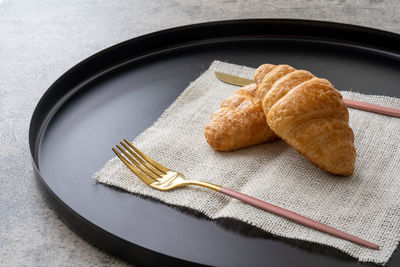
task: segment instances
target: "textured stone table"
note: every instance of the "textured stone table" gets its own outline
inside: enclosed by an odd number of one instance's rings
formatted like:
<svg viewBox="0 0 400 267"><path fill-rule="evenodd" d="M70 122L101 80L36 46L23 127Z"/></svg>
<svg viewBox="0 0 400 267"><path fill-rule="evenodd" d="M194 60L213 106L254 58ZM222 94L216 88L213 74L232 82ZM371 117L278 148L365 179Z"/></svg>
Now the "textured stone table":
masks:
<svg viewBox="0 0 400 267"><path fill-rule="evenodd" d="M337 0L313 1L309 0L281 1L272 0L262 1L167 0L163 1L134 1L122 0L118 1L44 0L40 1L24 0L0 0L0 189L0 266L88 266L92 265L121 266L126 264L89 244L74 233L61 221L46 201L34 176L28 146L28 130L30 117L38 100L48 87L65 71L87 57L105 48L125 40L154 31L182 25L209 21L244 18L292 18L334 21L367 26L400 33L400 1L394 0Z"/></svg>

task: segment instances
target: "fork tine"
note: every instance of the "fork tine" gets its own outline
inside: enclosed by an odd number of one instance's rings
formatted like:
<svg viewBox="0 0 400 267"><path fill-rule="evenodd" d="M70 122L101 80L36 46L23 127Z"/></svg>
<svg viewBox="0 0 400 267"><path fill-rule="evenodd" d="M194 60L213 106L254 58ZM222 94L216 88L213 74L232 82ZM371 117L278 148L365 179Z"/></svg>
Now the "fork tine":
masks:
<svg viewBox="0 0 400 267"><path fill-rule="evenodd" d="M116 147L129 159L131 164L133 164L132 163L144 173L154 179L157 179L162 177L155 174L149 170L144 166L140 164L134 159L130 153L123 149L117 144Z"/></svg>
<svg viewBox="0 0 400 267"><path fill-rule="evenodd" d="M168 171L172 171L171 170L155 161L145 154L138 149L130 142L126 139L123 140L141 157L153 166L159 170L165 173L170 172Z"/></svg>
<svg viewBox="0 0 400 267"><path fill-rule="evenodd" d="M143 170L141 165L136 165L140 168L148 174L154 178L158 178L165 174L165 173L157 169L147 162L145 161L141 158L128 146L125 143L121 142L120 143L121 145L138 161L148 169L152 172L148 173L145 171L147 170ZM134 160L130 158L133 162Z"/></svg>
<svg viewBox="0 0 400 267"><path fill-rule="evenodd" d="M156 181L152 179L152 178L143 173L138 169L136 167L129 163L129 161L124 158L115 148L111 148L114 152L129 169L138 177L144 182L149 185ZM122 149L121 151L123 151Z"/></svg>

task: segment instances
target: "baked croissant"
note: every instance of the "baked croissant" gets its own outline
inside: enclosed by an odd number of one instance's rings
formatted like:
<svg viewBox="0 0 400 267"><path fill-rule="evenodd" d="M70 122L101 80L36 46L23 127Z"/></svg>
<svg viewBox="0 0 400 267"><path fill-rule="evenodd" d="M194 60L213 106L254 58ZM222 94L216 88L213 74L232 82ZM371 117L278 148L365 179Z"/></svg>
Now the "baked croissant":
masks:
<svg viewBox="0 0 400 267"><path fill-rule="evenodd" d="M254 75L255 84L240 88L232 95L223 101L219 109L211 115L211 119L205 128L205 136L207 141L212 148L218 151L231 151L250 146L274 140L278 138L268 125L266 120L261 101L270 88L278 78L295 69L286 65L278 66L270 64L262 64L256 71Z"/></svg>
<svg viewBox="0 0 400 267"><path fill-rule="evenodd" d="M354 166L356 153L354 145L354 134L349 126L348 112L340 94L329 81L317 78L309 72L304 70L299 70L287 65L278 65L264 64L257 69L254 76L256 84L240 89L222 103L220 109L212 115L211 120L206 127L205 133L208 143L216 150L229 151L276 139L276 134L316 165L325 170L334 174L349 175L354 171ZM266 120L262 121L262 112Z"/></svg>
<svg viewBox="0 0 400 267"><path fill-rule="evenodd" d="M221 103L220 109L213 113L209 122L205 128L205 136L207 141L214 150L221 151L231 151L261 143L267 142L277 138L273 131L269 128L262 108L261 101L256 97L257 87L256 83L240 88L232 95Z"/></svg>
<svg viewBox="0 0 400 267"><path fill-rule="evenodd" d="M322 169L334 174L343 175L349 175L353 173L356 155L353 132L349 125L349 116L348 111L342 99L342 95L332 85L329 81L314 77L296 86L278 100L277 96L286 88L278 88L279 83L285 84L289 83L288 79L284 82L280 80L265 96L262 102L264 111L267 113L267 123L274 132L313 163ZM296 77L308 77L306 73L296 75L292 73Z"/></svg>
<svg viewBox="0 0 400 267"><path fill-rule="evenodd" d="M349 124L349 118L348 111L342 99L342 95L333 86L329 81L317 78L309 72L304 70L297 70L287 65L278 65L270 71L262 78L257 76L258 86L257 96L262 100L262 107L267 119L268 126L280 137L320 168L334 174L349 175L353 173L356 153L354 145L354 136ZM261 66L255 74L263 73L265 67Z"/></svg>

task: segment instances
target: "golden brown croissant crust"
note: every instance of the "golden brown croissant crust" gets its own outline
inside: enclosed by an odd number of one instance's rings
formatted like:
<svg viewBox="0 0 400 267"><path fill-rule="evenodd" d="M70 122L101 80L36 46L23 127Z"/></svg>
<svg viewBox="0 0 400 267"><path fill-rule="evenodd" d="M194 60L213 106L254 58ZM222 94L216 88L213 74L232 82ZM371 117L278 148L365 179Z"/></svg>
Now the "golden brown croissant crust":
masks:
<svg viewBox="0 0 400 267"><path fill-rule="evenodd" d="M354 136L352 131L348 124L349 120L348 112L341 95L327 80L317 78L313 78L294 88L271 107L267 116L267 121L272 130L290 145L319 167L333 174L345 175L349 175L353 173L356 153L354 145ZM267 96L265 102L269 101Z"/></svg>
<svg viewBox="0 0 400 267"><path fill-rule="evenodd" d="M255 97L257 88L256 84L252 84L241 88L228 98L223 101L220 107L211 117L211 119L205 128L205 136L207 141L213 149L220 151L232 151L241 148L250 146L272 140L277 138L273 131L268 127L264 113L259 99Z"/></svg>
<svg viewBox="0 0 400 267"><path fill-rule="evenodd" d="M298 70L288 65L278 65L264 64L257 69L254 76L255 84L240 89L222 103L220 109L214 113L206 127L205 134L208 142L215 150L229 151L272 140L278 135L317 166L331 173L342 175L350 175L354 170L354 166L356 153L354 145L354 135L348 123L348 112L340 94L329 81L317 78L309 72L304 70Z"/></svg>

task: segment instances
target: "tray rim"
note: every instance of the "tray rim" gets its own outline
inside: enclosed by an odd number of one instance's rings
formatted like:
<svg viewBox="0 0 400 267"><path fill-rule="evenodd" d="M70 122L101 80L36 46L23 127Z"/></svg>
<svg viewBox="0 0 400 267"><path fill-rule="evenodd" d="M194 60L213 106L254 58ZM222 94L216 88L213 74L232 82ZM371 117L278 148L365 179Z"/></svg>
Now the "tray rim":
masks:
<svg viewBox="0 0 400 267"><path fill-rule="evenodd" d="M64 80L73 73L94 60L116 50L118 50L133 43L138 43L150 40L156 38L184 31L197 29L210 28L217 26L224 26L238 24L242 25L247 24L276 24L290 26L296 25L297 26L315 27L316 26L336 30L344 30L361 34L369 34L374 35L377 37L393 39L400 43L400 34L364 26L318 20L286 19L246 19L230 20L214 21L180 26L161 30L138 36L110 46L86 58L70 68L54 81L44 93L39 100L31 116L29 128L29 145L32 159L36 165L37 161L36 155L31 153L38 148L32 147L31 137L34 126L33 119L38 116L38 109L49 96L56 87ZM400 47L393 45L388 47L393 49L397 48L397 49L400 56ZM370 44L375 45L376 43L374 39L368 41L374 41ZM365 47L365 43L358 43L359 45L364 44ZM306 37L313 37L313 34ZM274 35L267 35L275 37ZM152 51L145 51L148 53Z"/></svg>
<svg viewBox="0 0 400 267"><path fill-rule="evenodd" d="M113 45L98 52L81 61L69 69L53 82L41 97L36 105L31 117L29 127L29 149L35 176L39 181L44 190L45 196L63 221L83 238L95 246L104 249L125 260L131 260L123 255L122 250L112 249L98 241L96 237L88 235L88 229L96 234L111 235L116 241L114 245L118 248L123 248L128 242L134 252L146 255L158 260L142 261L138 258L134 260L140 264L169 264L192 265L201 263L191 262L155 251L133 243L111 233L94 224L76 212L54 193L46 182L39 169L38 154L43 133L54 114L62 105L65 100L71 97L73 93L79 90L78 85L64 95L56 89L66 80L89 65L93 65L97 59L107 56L127 46L138 45L148 42L153 39L161 38L173 34L180 34L190 31L218 27L225 27L237 25L283 25L287 27L298 26L343 31L347 33L356 33L360 35L379 37L375 39L368 38L359 43L356 39L343 39L333 38L340 44L353 44L374 50L376 46L385 44L385 49L377 49L378 51L389 52L400 57L400 46L394 46L400 43L400 34L383 30L363 26L341 23L317 20L287 19L242 19L215 21L179 26L149 33L135 37ZM152 48L137 52L138 57L129 57L129 61L148 57L155 53L161 52L169 47L159 46L157 50ZM311 40L316 37L312 35L276 35L267 33L259 36L287 38ZM172 48L177 48L177 44L186 46L189 44L202 46L201 39L195 39L188 42L172 43ZM73 218L81 220L78 224L69 222L68 218ZM117 60L109 66L121 67ZM98 69L110 71L107 65ZM95 76L90 78L95 78L102 73L95 72ZM325 40L323 36L315 40ZM385 43L389 39L394 43ZM227 36L215 37L219 39ZM48 103L50 100L55 104Z"/></svg>

